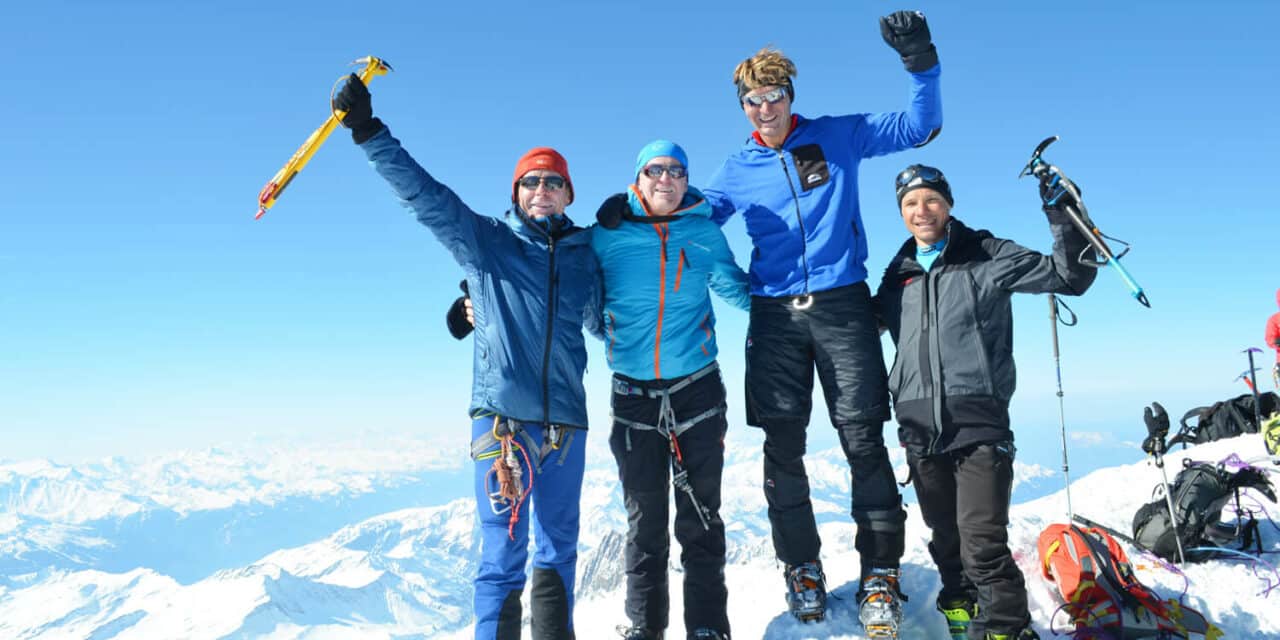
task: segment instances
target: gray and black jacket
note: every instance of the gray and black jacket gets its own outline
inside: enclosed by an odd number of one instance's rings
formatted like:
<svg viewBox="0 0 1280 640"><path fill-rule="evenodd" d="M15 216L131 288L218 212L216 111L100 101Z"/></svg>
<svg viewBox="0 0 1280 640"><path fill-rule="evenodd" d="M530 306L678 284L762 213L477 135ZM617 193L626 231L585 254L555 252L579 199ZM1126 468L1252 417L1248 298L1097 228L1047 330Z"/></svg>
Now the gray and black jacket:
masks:
<svg viewBox="0 0 1280 640"><path fill-rule="evenodd" d="M1061 213L1049 214L1054 243L1052 256L1047 256L981 230L972 230L954 218L948 225L948 242L929 273L916 261L916 241L910 238L891 261L877 290L877 312L898 348L888 381L899 426L899 439L909 454L921 456L951 451L977 443L1012 440L1007 406L1015 389L1011 297L1014 292L1080 295L1093 283L1097 270L1079 263L1078 257L1088 241Z"/></svg>

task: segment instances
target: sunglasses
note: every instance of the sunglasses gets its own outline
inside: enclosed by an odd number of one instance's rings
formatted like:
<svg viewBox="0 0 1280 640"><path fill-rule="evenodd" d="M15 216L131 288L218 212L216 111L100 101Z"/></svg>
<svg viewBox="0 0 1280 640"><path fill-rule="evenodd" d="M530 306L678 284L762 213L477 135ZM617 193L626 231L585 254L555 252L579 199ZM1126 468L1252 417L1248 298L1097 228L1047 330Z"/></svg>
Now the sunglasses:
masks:
<svg viewBox="0 0 1280 640"><path fill-rule="evenodd" d="M556 191L564 188L566 184L565 178L558 176L546 176L542 177L534 176L527 176L518 180L518 184L522 187L531 191L536 191L540 185L544 185L547 191Z"/></svg>
<svg viewBox="0 0 1280 640"><path fill-rule="evenodd" d="M912 166L903 171L896 177L895 186L899 190L912 185L918 181L925 184L936 184L940 182L945 182L945 177L941 172L931 167L916 166Z"/></svg>
<svg viewBox="0 0 1280 640"><path fill-rule="evenodd" d="M676 164L668 165L653 164L645 166L642 170L642 173L652 179L660 179L664 173L670 175L672 179L679 179L687 176L687 171L686 167Z"/></svg>
<svg viewBox="0 0 1280 640"><path fill-rule="evenodd" d="M766 103L775 104L781 101L787 94L784 88L775 88L765 93L756 95L747 95L743 97L743 102L755 107L759 107Z"/></svg>

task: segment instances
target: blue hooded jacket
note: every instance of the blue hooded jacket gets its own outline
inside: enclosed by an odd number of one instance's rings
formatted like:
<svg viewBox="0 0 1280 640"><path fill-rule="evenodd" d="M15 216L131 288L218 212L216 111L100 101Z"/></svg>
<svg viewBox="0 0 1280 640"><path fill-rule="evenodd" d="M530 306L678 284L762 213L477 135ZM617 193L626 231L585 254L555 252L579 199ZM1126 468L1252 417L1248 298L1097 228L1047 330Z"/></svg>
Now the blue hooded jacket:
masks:
<svg viewBox="0 0 1280 640"><path fill-rule="evenodd" d="M654 224L638 220L622 221L616 229L593 226L592 245L603 268L605 284L604 321L609 366L617 373L639 380L673 379L694 373L717 359L714 316L708 288L735 307L748 311L750 303L746 274L738 267L720 228L710 220L711 210L701 193L690 186L680 207L670 215L677 219ZM633 184L628 193L628 202L636 219L649 216Z"/></svg>
<svg viewBox="0 0 1280 640"><path fill-rule="evenodd" d="M754 245L750 268L751 292L756 295L774 297L801 295L857 283L866 280L867 241L859 209L858 170L861 160L925 144L941 129L940 66L912 75L912 104L907 112L826 116L811 120L794 115L793 128L780 149L769 148L753 135L741 150L728 157L703 191L714 211L712 219L722 225L735 213L741 213Z"/></svg>
<svg viewBox="0 0 1280 640"><path fill-rule="evenodd" d="M571 223L549 234L514 205L502 221L475 213L451 190L430 176L385 128L361 145L374 168L390 185L400 199L452 254L464 269L474 309L475 329L471 416L493 413L521 421L587 427L583 377L587 360L582 328L600 337L601 275L587 231Z"/></svg>

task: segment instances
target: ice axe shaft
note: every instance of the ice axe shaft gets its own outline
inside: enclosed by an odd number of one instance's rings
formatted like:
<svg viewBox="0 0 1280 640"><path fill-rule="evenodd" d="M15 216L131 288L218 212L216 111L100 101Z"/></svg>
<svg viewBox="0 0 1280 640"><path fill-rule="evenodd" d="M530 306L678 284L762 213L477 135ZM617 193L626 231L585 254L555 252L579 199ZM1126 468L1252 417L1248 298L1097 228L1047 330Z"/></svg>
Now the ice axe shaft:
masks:
<svg viewBox="0 0 1280 640"><path fill-rule="evenodd" d="M283 166L262 189L258 198L259 207L254 219L260 219L276 201L295 177L306 165L319 148L339 124L346 113L340 110L335 110L331 108L330 115L323 124L312 133ZM368 85L374 76L386 74L392 67L383 60L373 56L366 56L351 63L365 65L357 75L362 83Z"/></svg>

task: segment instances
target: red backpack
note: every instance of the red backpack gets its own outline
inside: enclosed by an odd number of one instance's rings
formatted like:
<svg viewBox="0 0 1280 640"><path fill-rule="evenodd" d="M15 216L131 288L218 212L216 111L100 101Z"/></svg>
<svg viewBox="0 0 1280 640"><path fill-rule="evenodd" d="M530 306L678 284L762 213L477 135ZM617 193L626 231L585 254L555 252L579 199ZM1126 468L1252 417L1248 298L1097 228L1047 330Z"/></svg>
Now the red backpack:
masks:
<svg viewBox="0 0 1280 640"><path fill-rule="evenodd" d="M1200 613L1182 606L1176 599L1162 600L1136 578L1125 552L1111 535L1099 528L1052 523L1040 534L1038 547L1043 577L1057 585L1065 603L1063 608L1075 626L1074 637L1079 640L1094 639L1171 637L1175 638L1212 640L1222 637L1222 631L1210 623Z"/></svg>

